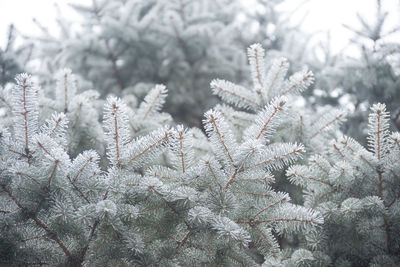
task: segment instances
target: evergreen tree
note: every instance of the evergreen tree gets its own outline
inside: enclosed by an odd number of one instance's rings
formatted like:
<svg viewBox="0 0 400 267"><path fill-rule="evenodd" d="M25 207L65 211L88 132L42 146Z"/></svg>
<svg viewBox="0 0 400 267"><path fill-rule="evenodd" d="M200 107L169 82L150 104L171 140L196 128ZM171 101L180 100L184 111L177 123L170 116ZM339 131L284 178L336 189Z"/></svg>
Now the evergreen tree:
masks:
<svg viewBox="0 0 400 267"><path fill-rule="evenodd" d="M219 1L201 0L192 1L184 0L152 0L148 1L136 0L93 0L90 6L78 4L71 5L82 17L81 30L73 31L69 20L60 18L61 37L51 36L43 27L43 35L32 40L41 44L37 49L36 57L40 58L43 66L46 70L42 78L61 67L67 66L87 80L93 82L93 86L104 96L111 92L120 95L122 90L133 90L137 96L142 97L153 84L165 84L170 90L171 96L168 100L167 111L177 119L192 125L200 126L202 113L208 108L212 107L216 102L207 89L209 85L209 81L217 76L238 80L243 78L241 74L245 62L243 49L235 39L238 34L235 19L240 10L238 1L217 0ZM140 86L135 86L140 83L145 83Z"/></svg>
<svg viewBox="0 0 400 267"><path fill-rule="evenodd" d="M399 108L400 94L398 89L400 85L400 76L398 60L400 55L400 47L398 42L391 40L391 37L399 33L397 26L388 25L388 16L396 14L389 12L385 1L376 0L376 16L372 19L358 15L359 27L345 26L355 34L349 47L354 50L351 55L329 55L328 49L326 55L325 64L319 65L319 71L317 71L318 88L329 90L320 96L318 102L327 102L334 105L339 105L344 101L345 105L354 107L344 128L345 133L357 139L361 142L365 139L366 132L365 132L368 107L375 102L385 103L389 111L393 114L397 114L396 110Z"/></svg>
<svg viewBox="0 0 400 267"><path fill-rule="evenodd" d="M293 183L304 188L304 206L319 210L325 218L325 222L321 231L312 233L307 236L307 246L313 248L330 257L336 266L396 266L400 263L399 252L399 231L398 227L399 215L399 196L400 192L399 181L400 136L398 132L389 133L389 115L384 104L374 104L371 109L368 127L368 149L366 149L351 137L345 136L332 142L329 150L325 153L311 157L308 165L297 165L289 167L287 174Z"/></svg>
<svg viewBox="0 0 400 267"><path fill-rule="evenodd" d="M0 47L0 86L4 87L8 82L12 82L16 74L22 71L21 60L21 54L23 49L16 49L14 44L15 42L15 27L11 24L8 30L8 35L4 47Z"/></svg>
<svg viewBox="0 0 400 267"><path fill-rule="evenodd" d="M1 228L3 232L1 261L6 265L17 265L102 266L114 264L126 266L217 265L234 266L238 265L253 266L257 263L291 265L313 262L314 258L310 250L280 247L280 236L307 232L323 222L319 212L290 203L289 194L272 189L273 173L296 161L304 151L304 145L269 140L286 115L272 116L267 125L255 119L244 130L244 136L237 138L219 110L213 109L205 114L204 123L207 137L197 129L185 129L182 125L170 129L162 119L161 128L151 130L158 118L166 117L158 112L165 100L166 89L161 84L155 87L139 107L135 117L131 108L121 99L109 95L105 103L101 128L94 129L106 150L107 164L99 164L105 159L93 150L75 152L81 149L71 143L80 143L82 139L76 139L74 133L86 129L88 125L69 122L75 112L72 104L78 101L72 73L68 69L59 73L55 99L47 98L48 105L43 105L43 94L33 84L30 76L23 74L17 76L15 85L10 93L12 123L4 119L1 135ZM259 119L266 113L281 109L286 100L278 96L255 114ZM131 116L135 125L150 125L140 136L132 130ZM50 107L63 110L66 114L44 112ZM257 44L250 49L262 49ZM153 118L150 124L146 123L147 118Z"/></svg>

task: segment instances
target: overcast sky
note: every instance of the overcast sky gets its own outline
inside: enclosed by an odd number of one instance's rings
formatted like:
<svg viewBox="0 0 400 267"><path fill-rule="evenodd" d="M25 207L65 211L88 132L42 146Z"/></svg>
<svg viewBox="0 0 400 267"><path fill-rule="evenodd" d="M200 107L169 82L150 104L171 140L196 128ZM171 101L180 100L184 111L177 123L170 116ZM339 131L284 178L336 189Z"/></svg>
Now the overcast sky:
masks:
<svg viewBox="0 0 400 267"><path fill-rule="evenodd" d="M351 35L349 31L343 27L343 24L358 26L356 15L357 12L372 18L375 11L376 4L376 0L287 0L281 8L290 10L304 2L292 18L293 22L307 16L302 25L302 30L311 33L331 31L332 45L335 51L338 51L347 44ZM0 0L0 45L3 46L6 38L7 28L10 23L14 24L20 32L27 34L34 34L39 31L32 21L33 17L37 19L51 31L55 33L57 32L55 5L56 1L61 9L64 16L72 20L76 20L80 18L67 4L72 2L89 3L92 1L89 0ZM400 25L400 20L399 16L400 12L399 4L400 0L382 0L385 9L390 11L390 15L389 22L390 26L396 25ZM251 8L257 8L254 4L254 0L242 0Z"/></svg>

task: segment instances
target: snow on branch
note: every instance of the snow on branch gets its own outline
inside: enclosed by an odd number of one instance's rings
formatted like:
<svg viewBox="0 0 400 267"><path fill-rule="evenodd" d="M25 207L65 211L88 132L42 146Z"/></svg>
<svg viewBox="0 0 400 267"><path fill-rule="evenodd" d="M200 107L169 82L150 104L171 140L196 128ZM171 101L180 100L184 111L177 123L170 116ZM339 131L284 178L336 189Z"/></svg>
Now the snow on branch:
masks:
<svg viewBox="0 0 400 267"><path fill-rule="evenodd" d="M165 102L166 96L167 98L167 93L168 91L164 85L156 85L145 97L143 102L141 103L137 112L142 117L140 118L144 120L146 119L153 114L159 112L162 108Z"/></svg>
<svg viewBox="0 0 400 267"><path fill-rule="evenodd" d="M386 110L386 105L379 103L375 104L371 107L371 112L368 119L369 120L368 129L368 145L370 149L375 155L379 161L386 156L388 149L388 140L389 130L388 132L389 124L389 114Z"/></svg>
<svg viewBox="0 0 400 267"><path fill-rule="evenodd" d="M108 157L110 161L113 165L120 166L121 164L121 155L124 151L124 148L130 139L130 134L128 126L128 121L127 108L124 102L118 98L112 97L108 97L106 103L104 107L104 124L105 136L107 144L108 153Z"/></svg>
<svg viewBox="0 0 400 267"><path fill-rule="evenodd" d="M285 77L287 73L289 68L289 64L286 58L280 57L282 58L275 59L272 64L267 74L265 91L265 96L270 98L271 96L278 95L282 87L285 86Z"/></svg>
<svg viewBox="0 0 400 267"><path fill-rule="evenodd" d="M268 141L268 139L275 131L280 122L285 110L286 99L281 97L279 98L275 98L256 115L255 121L245 132L245 138L252 139L258 139L262 138L264 140Z"/></svg>
<svg viewBox="0 0 400 267"><path fill-rule="evenodd" d="M265 73L266 75L265 64L265 52L261 45L257 43L252 45L248 48L248 57L250 65L252 78L255 91L260 91L264 89L266 84L266 80Z"/></svg>
<svg viewBox="0 0 400 267"><path fill-rule="evenodd" d="M302 92L308 88L314 81L314 77L313 73L305 68L301 71L296 73L289 77L289 79L285 86L278 93L277 91L277 95L297 94Z"/></svg>
<svg viewBox="0 0 400 267"><path fill-rule="evenodd" d="M235 139L231 130L219 112L211 110L206 112L204 122L206 132L209 137L212 146L214 151L219 159L223 161L227 164L234 164L233 152L237 146Z"/></svg>
<svg viewBox="0 0 400 267"><path fill-rule="evenodd" d="M75 75L74 74L73 75L71 70L66 68L66 69L61 70L57 75L57 81L55 93L57 102L62 105L63 110L65 113L68 112L69 106L71 102L77 91L76 84L77 83Z"/></svg>
<svg viewBox="0 0 400 267"><path fill-rule="evenodd" d="M231 104L236 106L239 108L244 108L248 109L255 110L259 104L258 96L253 92L243 87L230 82L225 80L215 79L210 84L214 94L219 96L224 101Z"/></svg>
<svg viewBox="0 0 400 267"><path fill-rule="evenodd" d="M38 95L37 89L34 85L31 79L31 76L25 73L15 76L16 84L12 90L13 100L13 109L15 124L14 123L15 131L15 138L19 146L23 148L25 154L29 155L33 136L37 133L38 127Z"/></svg>

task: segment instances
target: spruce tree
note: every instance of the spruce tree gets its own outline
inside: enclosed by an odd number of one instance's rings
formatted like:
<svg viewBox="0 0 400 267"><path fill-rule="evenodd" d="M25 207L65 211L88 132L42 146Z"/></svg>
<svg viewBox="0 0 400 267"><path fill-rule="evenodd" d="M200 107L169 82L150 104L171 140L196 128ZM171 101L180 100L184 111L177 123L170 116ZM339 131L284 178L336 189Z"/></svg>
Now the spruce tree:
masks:
<svg viewBox="0 0 400 267"><path fill-rule="evenodd" d="M314 232L307 236L307 246L320 251L331 258L335 266L399 266L399 231L398 227L399 215L399 179L400 137L398 132L390 133L389 128L389 114L386 110L386 105L378 103L372 106L368 121L368 150L352 138L345 136L332 142L328 151L310 158L308 165L297 165L289 167L287 174L291 182L304 188L304 206L319 210L326 220L320 232Z"/></svg>
<svg viewBox="0 0 400 267"><path fill-rule="evenodd" d="M126 266L219 265L231 266L264 264L297 265L314 261L313 253L303 248L283 247L280 240L286 235L306 233L324 221L317 211L290 203L289 194L273 189L274 172L283 169L301 157L305 149L301 144L270 140L280 123L285 121L286 115L272 116L269 121L252 120L245 129L242 137L235 136L231 127L216 108L205 113L204 125L207 136L197 129L186 129L182 126L170 127L163 118L154 130L156 119L166 117L159 112L165 100L166 90L162 85L156 86L135 111L123 100L110 95L105 102L101 120L96 122L93 131L106 149L105 156L91 149L79 152L82 139L75 137L75 130L80 137L88 125L69 122L76 119L73 103L78 103L73 74L67 69L59 73L55 98L44 98L42 91L35 87L29 74L18 75L10 97L10 121L5 118L1 134L1 206L2 243L6 250L1 253L1 263L19 265L102 266L114 264ZM280 110L287 100L278 96L256 112L255 118ZM87 100L85 104L94 109L99 105ZM52 107L63 111L53 113L45 112ZM135 97L124 96L129 101ZM250 49L261 48L257 44ZM135 129L143 129L140 135ZM152 123L145 122L152 117ZM253 68L255 58L251 58Z"/></svg>

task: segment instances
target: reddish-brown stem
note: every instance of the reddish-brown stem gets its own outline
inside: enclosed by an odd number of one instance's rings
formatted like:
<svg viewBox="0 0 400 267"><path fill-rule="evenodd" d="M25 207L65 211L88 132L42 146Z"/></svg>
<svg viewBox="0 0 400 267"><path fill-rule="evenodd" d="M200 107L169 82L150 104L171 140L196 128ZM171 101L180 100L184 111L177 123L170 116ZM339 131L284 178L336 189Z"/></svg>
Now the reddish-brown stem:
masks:
<svg viewBox="0 0 400 267"><path fill-rule="evenodd" d="M38 226L40 226L47 234L49 238L55 241L69 259L72 259L73 257L71 253L65 245L58 237L56 233L55 233L47 227L47 225L34 215L32 218ZM5 185L1 185L2 189L7 193L10 198L21 210L25 210L25 209L22 205L14 196L11 192Z"/></svg>
<svg viewBox="0 0 400 267"><path fill-rule="evenodd" d="M339 115L332 120L327 123L324 125L313 134L310 139L313 139L314 138L322 132L336 121L340 120L342 118L343 114L341 114Z"/></svg>
<svg viewBox="0 0 400 267"><path fill-rule="evenodd" d="M192 232L190 231L188 231L180 242L179 240L178 243L176 247L177 250L179 250L187 241L192 234Z"/></svg>
<svg viewBox="0 0 400 267"><path fill-rule="evenodd" d="M251 167L248 168L252 168L257 167L261 165L267 164L276 160L278 160L287 156L289 156L298 153L303 152L303 150L301 149L296 149L292 151L287 153L275 156L272 158L255 164Z"/></svg>
<svg viewBox="0 0 400 267"><path fill-rule="evenodd" d="M241 224L258 224L262 223L281 222L301 222L310 223L314 223L314 221L313 219L309 219L291 218L277 218L273 219L258 220L254 221L252 220L246 221L236 221L236 223Z"/></svg>
<svg viewBox="0 0 400 267"><path fill-rule="evenodd" d="M273 118L277 113L278 110L280 110L281 106L278 108L279 107L274 107L274 111L273 112L266 122L261 130L258 134L256 138L257 139L259 139L263 133L267 128L269 124Z"/></svg>
<svg viewBox="0 0 400 267"><path fill-rule="evenodd" d="M308 75L305 75L301 81L295 84L294 84L286 90L281 93L280 95L282 96L288 93L300 85L301 83L306 81L311 77L310 74L306 74Z"/></svg>
<svg viewBox="0 0 400 267"><path fill-rule="evenodd" d="M113 115L114 121L114 136L116 151L116 158L117 166L120 166L120 157L119 142L118 125L118 119L117 117L118 107L114 102L112 106L113 110L112 115Z"/></svg>
<svg viewBox="0 0 400 267"><path fill-rule="evenodd" d="M253 220L262 213L267 210L281 203L286 200L286 197L283 197L283 198L278 201L277 201L274 203L264 208L259 211L253 216L252 215L251 220Z"/></svg>
<svg viewBox="0 0 400 267"><path fill-rule="evenodd" d="M75 184L70 178L68 175L67 178L73 187L86 202L86 203L91 204L90 200L86 197L83 193Z"/></svg>
<svg viewBox="0 0 400 267"><path fill-rule="evenodd" d="M240 194L250 195L259 197L263 197L270 198L271 196L270 194L256 193L252 192L238 191L233 191L233 193Z"/></svg>
<svg viewBox="0 0 400 267"><path fill-rule="evenodd" d="M243 96L231 91L225 89L221 87L216 87L220 92L224 92L245 102L251 103L252 104L258 106L258 104L254 101L253 100Z"/></svg>
<svg viewBox="0 0 400 267"><path fill-rule="evenodd" d="M161 138L149 146L147 147L139 153L131 158L129 159L128 163L130 163L130 162L135 160L140 157L149 150L165 140L169 139L168 138L168 133L166 132L163 138Z"/></svg>
<svg viewBox="0 0 400 267"><path fill-rule="evenodd" d="M157 95L154 99L153 101L146 111L142 119L145 120L150 113L153 108L153 107L158 100L161 96L162 91L160 90Z"/></svg>
<svg viewBox="0 0 400 267"><path fill-rule="evenodd" d="M234 162L232 157L225 143L221 133L216 123L216 119L211 115L211 119L210 121L214 126L216 132L225 151L226 152L229 159L232 163Z"/></svg>
<svg viewBox="0 0 400 267"><path fill-rule="evenodd" d="M180 153L182 169L182 172L185 173L185 164L184 160L183 145L183 135L182 131L179 131L179 141Z"/></svg>
<svg viewBox="0 0 400 267"><path fill-rule="evenodd" d="M295 173L291 176L296 176L301 177L307 179L313 180L313 181L325 184L331 187L333 187L333 184L330 183L326 181L316 178L312 176L305 176L300 174L296 172L293 172Z"/></svg>
<svg viewBox="0 0 400 267"><path fill-rule="evenodd" d="M168 133L166 132L163 138L161 138L149 146L144 149L138 154L137 154L131 158L129 159L128 163L137 159L140 157L149 150L151 149L163 141L168 139Z"/></svg>
<svg viewBox="0 0 400 267"><path fill-rule="evenodd" d="M30 165L29 148L29 140L28 135L29 137L28 130L28 120L27 116L29 111L28 111L26 103L26 90L27 86L26 82L26 78L24 78L23 81L23 87L22 85L23 91L23 106L24 110L23 114L24 118L25 139L25 152L27 156L27 160L29 165Z"/></svg>
<svg viewBox="0 0 400 267"><path fill-rule="evenodd" d="M222 187L217 178L216 175L209 162L207 160L206 165L207 165L209 170L213 177L215 181L221 190L222 190Z"/></svg>

